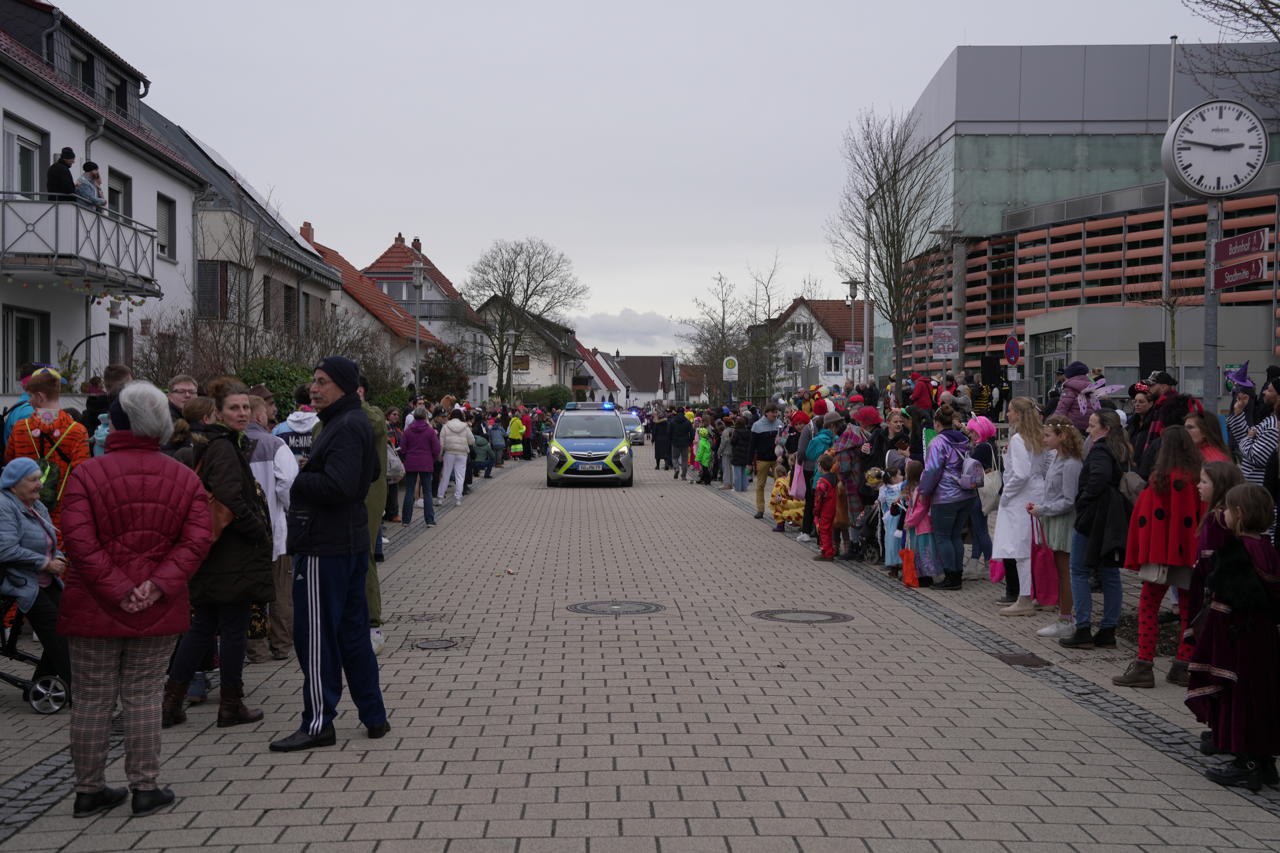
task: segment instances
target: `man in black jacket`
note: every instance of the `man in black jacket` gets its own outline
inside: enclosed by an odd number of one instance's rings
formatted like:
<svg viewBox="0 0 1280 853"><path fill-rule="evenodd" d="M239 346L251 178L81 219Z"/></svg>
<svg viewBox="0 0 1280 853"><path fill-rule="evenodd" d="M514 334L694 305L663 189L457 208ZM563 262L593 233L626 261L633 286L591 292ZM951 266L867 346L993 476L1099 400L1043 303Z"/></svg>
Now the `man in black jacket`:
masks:
<svg viewBox="0 0 1280 853"><path fill-rule="evenodd" d="M69 147L63 147L59 157L48 169L46 178L47 192L57 200L74 201L76 197L75 190L75 179L71 172L71 167L75 161L74 151Z"/></svg>
<svg viewBox="0 0 1280 853"><path fill-rule="evenodd" d="M372 647L365 586L369 563L370 533L365 497L379 470L370 423L356 391L360 374L355 362L340 356L328 356L315 368L310 397L324 425L290 491L287 552L293 556L294 642L304 676L302 725L296 733L271 743L270 750L284 752L332 745L337 741L333 724L345 673L352 697L370 738L383 738L390 730L379 684L377 660Z"/></svg>

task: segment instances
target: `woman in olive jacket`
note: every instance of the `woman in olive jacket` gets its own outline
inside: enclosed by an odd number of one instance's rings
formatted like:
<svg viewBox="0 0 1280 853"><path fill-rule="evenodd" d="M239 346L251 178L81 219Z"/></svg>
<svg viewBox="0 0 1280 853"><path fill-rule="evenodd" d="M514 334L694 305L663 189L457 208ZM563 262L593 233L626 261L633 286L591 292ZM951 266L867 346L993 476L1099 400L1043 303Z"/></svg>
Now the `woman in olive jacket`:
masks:
<svg viewBox="0 0 1280 853"><path fill-rule="evenodd" d="M187 685L217 634L219 641L221 692L217 726L224 727L262 720L262 712L244 707L242 677L251 605L274 601L271 527L266 503L249 466L250 443L243 432L250 420L248 389L232 377L212 381L208 390L216 405L218 422L204 427L203 435L208 441L193 448L194 468L210 497L225 506L233 517L214 541L208 555L188 585L193 615L191 626L182 639L173 660L165 688L162 721L164 728L186 721L183 705Z"/></svg>

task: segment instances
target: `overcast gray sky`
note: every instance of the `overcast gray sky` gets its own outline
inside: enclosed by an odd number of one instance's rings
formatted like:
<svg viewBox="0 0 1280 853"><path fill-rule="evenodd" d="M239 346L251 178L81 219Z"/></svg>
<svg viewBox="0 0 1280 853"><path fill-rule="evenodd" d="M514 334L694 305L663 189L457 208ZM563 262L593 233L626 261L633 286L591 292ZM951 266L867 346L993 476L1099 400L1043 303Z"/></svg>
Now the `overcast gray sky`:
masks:
<svg viewBox="0 0 1280 853"><path fill-rule="evenodd" d="M493 0L485 3L220 0L212 5L158 0L65 0L61 8L152 79L148 103L221 152L260 190L271 195L294 226L309 219L319 239L362 268L400 233L421 237L432 260L458 285L465 281L469 265L497 238L542 237L568 254L591 293L588 304L570 314L584 344L636 354L666 352L677 346L670 320L691 314L691 302L718 272L745 284L748 266L766 266L778 252L785 281L796 289L806 274L819 278L834 297L839 289L821 231L843 182L840 134L861 108L908 108L956 44L1164 43L1175 32L1185 41L1213 41L1215 34L1174 0L1075 0L1071 3L931 0L913 3L726 0L645 3Z"/></svg>

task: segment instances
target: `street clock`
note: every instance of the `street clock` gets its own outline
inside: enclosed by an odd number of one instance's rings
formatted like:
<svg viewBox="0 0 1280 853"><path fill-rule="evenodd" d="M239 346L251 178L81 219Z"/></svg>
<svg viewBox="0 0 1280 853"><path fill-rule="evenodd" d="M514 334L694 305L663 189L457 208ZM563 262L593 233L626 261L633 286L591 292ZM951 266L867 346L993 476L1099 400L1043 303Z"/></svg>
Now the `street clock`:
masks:
<svg viewBox="0 0 1280 853"><path fill-rule="evenodd" d="M1269 140L1266 126L1257 114L1242 104L1227 100L1214 100L1193 107L1179 116L1167 130L1162 143L1162 162L1165 173L1174 186L1191 196L1212 198L1232 195L1244 189L1256 178L1268 160Z"/></svg>

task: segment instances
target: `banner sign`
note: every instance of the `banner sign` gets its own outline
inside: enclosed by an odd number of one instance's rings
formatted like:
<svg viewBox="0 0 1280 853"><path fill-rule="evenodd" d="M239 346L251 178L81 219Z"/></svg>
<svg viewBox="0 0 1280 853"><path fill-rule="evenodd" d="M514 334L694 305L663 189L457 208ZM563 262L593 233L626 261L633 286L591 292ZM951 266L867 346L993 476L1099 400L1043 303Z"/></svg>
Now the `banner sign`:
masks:
<svg viewBox="0 0 1280 853"><path fill-rule="evenodd" d="M960 337L958 324L953 322L940 322L933 324L933 352L935 357L941 359L950 359L960 355Z"/></svg>

